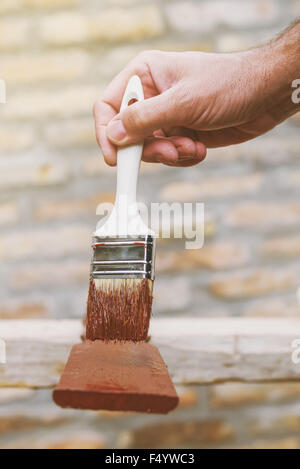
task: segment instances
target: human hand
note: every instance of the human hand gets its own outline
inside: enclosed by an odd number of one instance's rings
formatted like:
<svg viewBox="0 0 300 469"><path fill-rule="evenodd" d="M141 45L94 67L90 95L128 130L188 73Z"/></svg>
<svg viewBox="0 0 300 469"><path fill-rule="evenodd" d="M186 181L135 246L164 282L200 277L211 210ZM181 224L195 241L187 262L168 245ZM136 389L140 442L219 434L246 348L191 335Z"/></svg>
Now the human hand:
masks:
<svg viewBox="0 0 300 469"><path fill-rule="evenodd" d="M205 159L206 148L225 146L240 143L260 135L274 127L290 113L281 103L286 94L283 90L284 81L277 73L275 78L273 73L280 58L275 59L270 52L269 46L244 52L231 54L210 54L199 52L175 52L147 51L139 55L112 81L94 107L97 138L106 162L110 165L116 165L117 146L145 140L142 160L150 162L159 162L172 166L191 166ZM131 105L121 113L118 112L128 80L135 73L141 78L146 100Z"/></svg>

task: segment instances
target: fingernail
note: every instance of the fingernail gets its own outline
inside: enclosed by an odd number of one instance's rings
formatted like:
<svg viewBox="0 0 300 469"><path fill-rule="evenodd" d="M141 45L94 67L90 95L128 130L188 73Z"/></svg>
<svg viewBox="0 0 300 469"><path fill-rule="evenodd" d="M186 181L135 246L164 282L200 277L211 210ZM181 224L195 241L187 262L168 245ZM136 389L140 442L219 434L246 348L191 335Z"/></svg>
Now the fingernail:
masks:
<svg viewBox="0 0 300 469"><path fill-rule="evenodd" d="M120 143L127 137L127 133L125 128L121 120L117 120L110 123L107 128L107 137L115 143Z"/></svg>

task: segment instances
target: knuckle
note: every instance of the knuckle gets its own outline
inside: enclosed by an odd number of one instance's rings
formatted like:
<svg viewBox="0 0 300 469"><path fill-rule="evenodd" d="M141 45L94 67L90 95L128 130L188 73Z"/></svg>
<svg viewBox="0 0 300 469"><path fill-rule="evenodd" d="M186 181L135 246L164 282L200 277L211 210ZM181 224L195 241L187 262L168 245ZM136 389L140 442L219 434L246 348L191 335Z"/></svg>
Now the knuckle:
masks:
<svg viewBox="0 0 300 469"><path fill-rule="evenodd" d="M161 51L149 49L150 50L145 50L138 53L138 54L133 60L133 64L137 67L139 68L144 66L148 64L151 60L161 54Z"/></svg>
<svg viewBox="0 0 300 469"><path fill-rule="evenodd" d="M143 129L144 125L144 119L143 115L139 110L137 106L133 106L128 108L127 109L124 116L124 123L129 133L138 133Z"/></svg>

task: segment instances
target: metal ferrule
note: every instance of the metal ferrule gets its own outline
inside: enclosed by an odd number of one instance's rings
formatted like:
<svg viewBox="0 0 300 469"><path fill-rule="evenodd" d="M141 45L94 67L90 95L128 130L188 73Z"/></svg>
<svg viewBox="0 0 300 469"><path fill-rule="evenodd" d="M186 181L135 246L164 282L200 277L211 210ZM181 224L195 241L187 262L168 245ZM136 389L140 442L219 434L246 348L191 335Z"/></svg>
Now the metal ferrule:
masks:
<svg viewBox="0 0 300 469"><path fill-rule="evenodd" d="M109 237L102 238L97 236L93 237L92 244L91 279L112 278L144 278L154 280L155 238L150 235L125 238L119 237L113 238Z"/></svg>

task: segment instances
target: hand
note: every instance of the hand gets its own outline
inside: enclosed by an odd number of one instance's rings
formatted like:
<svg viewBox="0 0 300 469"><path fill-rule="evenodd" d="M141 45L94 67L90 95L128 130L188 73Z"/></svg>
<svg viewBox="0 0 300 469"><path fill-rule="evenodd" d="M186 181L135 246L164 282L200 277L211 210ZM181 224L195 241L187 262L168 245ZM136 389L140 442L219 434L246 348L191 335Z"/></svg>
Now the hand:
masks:
<svg viewBox="0 0 300 469"><path fill-rule="evenodd" d="M243 142L266 132L283 120L281 101L282 97L282 84L278 75L273 80L275 62L267 47L234 54L210 54L198 52L171 53L156 51L144 52L136 57L109 85L102 96L95 104L94 111L97 138L106 162L112 166L116 164L116 145L124 145L145 139L143 161L159 162L172 166L189 166L197 164L205 158L206 148L226 146ZM145 95L145 101L132 104L120 114L119 111L123 95L129 78L136 73L141 79Z"/></svg>

